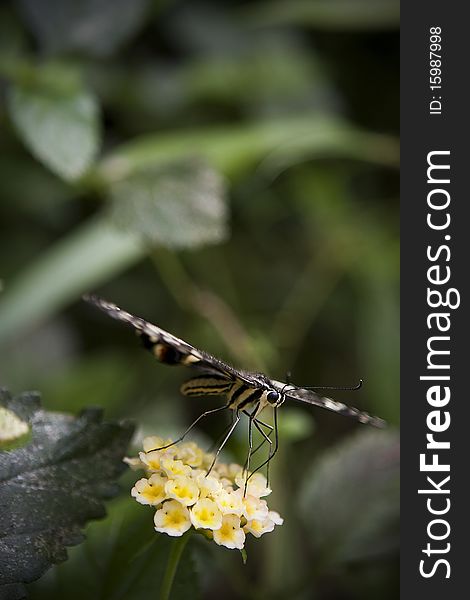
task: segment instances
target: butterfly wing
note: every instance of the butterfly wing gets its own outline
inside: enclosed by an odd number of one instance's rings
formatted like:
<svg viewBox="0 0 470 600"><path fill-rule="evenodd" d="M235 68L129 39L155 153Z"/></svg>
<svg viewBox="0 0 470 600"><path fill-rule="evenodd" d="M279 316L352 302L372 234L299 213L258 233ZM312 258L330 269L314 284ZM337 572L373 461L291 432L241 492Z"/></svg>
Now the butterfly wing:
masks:
<svg viewBox="0 0 470 600"><path fill-rule="evenodd" d="M320 407L333 412L346 416L354 418L362 423L371 425L380 428L386 427L386 422L378 417L369 415L369 414L358 409L326 397L323 397L311 390L287 386L285 392L286 399L304 403Z"/></svg>
<svg viewBox="0 0 470 600"><path fill-rule="evenodd" d="M240 371L204 351L198 349L183 340L137 316L131 314L114 304L94 295L86 295L83 299L105 312L114 319L121 321L132 327L141 338L146 349L150 351L160 362L171 365L180 365L195 368L204 373L212 373L226 378L233 381L239 380L252 385L266 385L266 380L265 376Z"/></svg>

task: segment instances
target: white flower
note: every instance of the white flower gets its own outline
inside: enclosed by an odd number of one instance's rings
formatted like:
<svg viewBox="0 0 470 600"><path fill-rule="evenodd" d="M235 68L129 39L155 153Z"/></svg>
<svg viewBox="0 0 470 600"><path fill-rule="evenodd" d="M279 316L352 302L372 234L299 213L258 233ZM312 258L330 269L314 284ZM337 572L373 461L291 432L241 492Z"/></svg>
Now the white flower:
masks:
<svg viewBox="0 0 470 600"><path fill-rule="evenodd" d="M180 475L187 476L191 476L191 467L185 464L180 460L175 460L171 458L165 457L160 460L161 467L169 477L175 477Z"/></svg>
<svg viewBox="0 0 470 600"><path fill-rule="evenodd" d="M276 525L282 525L284 521L284 520L277 511L269 511L268 514L268 518Z"/></svg>
<svg viewBox="0 0 470 600"><path fill-rule="evenodd" d="M236 491L231 491L223 489L217 493L214 498L222 514L231 514L241 516L245 509L243 501L243 490L239 489Z"/></svg>
<svg viewBox="0 0 470 600"><path fill-rule="evenodd" d="M173 498L185 506L189 506L195 504L199 496L199 488L196 482L194 482L191 478L184 476L178 476L173 479L168 480L165 486L165 490L168 497Z"/></svg>
<svg viewBox="0 0 470 600"><path fill-rule="evenodd" d="M123 461L124 463L128 464L129 467L133 470L139 470L145 468L145 464L142 462L140 458L136 457L133 458L125 457L124 456Z"/></svg>
<svg viewBox="0 0 470 600"><path fill-rule="evenodd" d="M166 499L167 495L165 491L165 484L168 482L167 477L158 473L153 475L148 479L143 478L136 482L131 491L131 495L140 503L146 505L157 505Z"/></svg>
<svg viewBox="0 0 470 600"><path fill-rule="evenodd" d="M244 531L252 534L258 538L265 533L273 531L275 524L271 519L267 518L263 520L254 519L247 522L244 527Z"/></svg>
<svg viewBox="0 0 470 600"><path fill-rule="evenodd" d="M254 496L247 495L243 499L244 508L243 512L243 516L249 521L254 519L259 520L265 520L268 516L268 507L266 501Z"/></svg>
<svg viewBox="0 0 470 600"><path fill-rule="evenodd" d="M245 484L246 486L246 494L260 498L266 496L270 494L272 490L267 486L267 481L264 475L260 473L256 473L249 476L248 483L246 484L246 480L242 473L239 473L235 478L236 484L241 488L245 489Z"/></svg>
<svg viewBox="0 0 470 600"><path fill-rule="evenodd" d="M191 522L188 508L184 506L175 500L169 500L164 502L161 508L157 510L154 516L155 530L176 537L183 535L191 526Z"/></svg>
<svg viewBox="0 0 470 600"><path fill-rule="evenodd" d="M160 463L162 456L161 452L157 451L151 452L139 452L139 458L144 465L147 470L154 472L161 471L161 465Z"/></svg>
<svg viewBox="0 0 470 600"><path fill-rule="evenodd" d="M182 460L185 464L190 466L194 468L199 467L202 465L204 458L204 454L203 450L198 447L194 442L187 442L189 443L182 444L176 448L176 458Z"/></svg>
<svg viewBox="0 0 470 600"><path fill-rule="evenodd" d="M205 471L196 475L195 480L199 487L201 499L210 496L214 496L222 489L222 485L216 478L211 476L207 476Z"/></svg>
<svg viewBox="0 0 470 600"><path fill-rule="evenodd" d="M240 527L240 516L227 514L223 516L221 527L213 532L213 538L216 543L231 549L241 549L244 547L245 537L245 532Z"/></svg>
<svg viewBox="0 0 470 600"><path fill-rule="evenodd" d="M232 549L243 549L247 533L257 537L273 530L275 526L284 523L282 518L276 511L270 511L264 497L271 492L262 473L249 474L240 465L217 463L209 476L207 472L214 456L206 453L194 443L175 444L168 448L161 448L172 442L152 435L143 441L145 452L139 452L139 458L127 458L123 460L133 469L142 468L148 476L137 481L130 493L139 503L156 507L154 518L155 531L172 536L181 536L192 527L205 531L205 535L219 545Z"/></svg>
<svg viewBox="0 0 470 600"><path fill-rule="evenodd" d="M142 444L144 451L147 452L158 450L167 445L171 444L172 440L168 439L166 440L158 436L149 436L144 438Z"/></svg>
<svg viewBox="0 0 470 600"><path fill-rule="evenodd" d="M209 529L214 531L220 528L222 524L222 514L214 501L207 498L205 498L200 500L192 507L190 515L191 521L195 528Z"/></svg>

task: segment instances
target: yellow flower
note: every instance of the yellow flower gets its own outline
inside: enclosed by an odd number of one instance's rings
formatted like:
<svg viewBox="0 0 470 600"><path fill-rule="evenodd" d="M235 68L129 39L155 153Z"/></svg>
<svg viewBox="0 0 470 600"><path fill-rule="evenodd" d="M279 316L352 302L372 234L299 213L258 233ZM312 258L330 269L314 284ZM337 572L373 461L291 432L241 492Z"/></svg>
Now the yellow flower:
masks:
<svg viewBox="0 0 470 600"><path fill-rule="evenodd" d="M206 471L202 471L201 473L197 473L194 478L196 482L199 487L201 499L210 496L215 496L222 488L221 483L214 477L206 475ZM196 470L194 470L192 475L194 475Z"/></svg>
<svg viewBox="0 0 470 600"><path fill-rule="evenodd" d="M155 530L173 536L180 536L192 527L199 530L209 540L231 549L243 549L246 536L250 532L255 538L273 530L275 526L283 524L283 519L277 512L269 510L267 503L263 498L271 492L263 475L246 473L240 465L217 463L209 476L207 471L214 457L191 442L156 450L172 442L156 436L144 438L143 444L145 452L139 452L139 458L127 458L123 460L133 469L143 468L148 477L137 481L130 493L139 503L156 507L154 518ZM250 477L245 489L246 476Z"/></svg>
<svg viewBox="0 0 470 600"><path fill-rule="evenodd" d="M276 525L282 525L284 521L284 520L277 511L269 511L268 514L268 518Z"/></svg>
<svg viewBox="0 0 470 600"><path fill-rule="evenodd" d="M216 543L231 549L241 549L244 547L245 539L245 532L240 527L240 516L228 514L223 516L221 527L213 532L213 538Z"/></svg>
<svg viewBox="0 0 470 600"><path fill-rule="evenodd" d="M243 511L243 516L249 521L254 519L259 520L265 520L268 516L268 507L266 501L261 499L254 496L247 495L243 499L244 510Z"/></svg>
<svg viewBox="0 0 470 600"><path fill-rule="evenodd" d="M265 476L260 473L256 473L251 475L249 479L246 488L246 494L260 498L266 496L270 494L272 490L267 486L267 481ZM246 480L242 473L239 473L235 478L236 484L241 488L245 488L245 484Z"/></svg>
<svg viewBox="0 0 470 600"><path fill-rule="evenodd" d="M244 531L252 534L258 538L265 533L273 531L275 524L271 519L267 518L262 520L254 519L247 522L244 527Z"/></svg>
<svg viewBox="0 0 470 600"><path fill-rule="evenodd" d="M142 444L144 451L147 452L153 451L161 448L171 443L172 442L171 438L166 440L158 436L149 436L144 438Z"/></svg>
<svg viewBox="0 0 470 600"><path fill-rule="evenodd" d="M161 460L162 456L161 452L157 451L151 452L139 452L139 458L144 465L147 470L154 472L161 470Z"/></svg>
<svg viewBox="0 0 470 600"><path fill-rule="evenodd" d="M169 477L184 476L191 476L191 467L185 464L180 460L174 460L173 458L163 457L160 461L160 465L161 467Z"/></svg>
<svg viewBox="0 0 470 600"><path fill-rule="evenodd" d="M185 476L178 476L173 479L168 480L165 486L165 490L168 497L175 499L185 506L189 506L195 504L199 496L199 488L196 482Z"/></svg>
<svg viewBox="0 0 470 600"><path fill-rule="evenodd" d="M128 457L124 457L123 462L124 462L133 470L139 470L145 468L145 463L143 463L139 457L130 458Z"/></svg>
<svg viewBox="0 0 470 600"><path fill-rule="evenodd" d="M243 490L239 489L235 491L231 491L224 489L215 494L215 501L222 514L231 514L241 516L244 511L243 494Z"/></svg>
<svg viewBox="0 0 470 600"><path fill-rule="evenodd" d="M200 500L192 507L190 515L191 521L195 528L209 529L214 531L220 528L222 524L222 514L214 501L208 498L204 498Z"/></svg>
<svg viewBox="0 0 470 600"><path fill-rule="evenodd" d="M154 474L148 479L143 478L136 482L131 491L131 495L140 503L146 505L159 505L167 496L165 489L165 485L167 482L167 477L161 474Z"/></svg>
<svg viewBox="0 0 470 600"><path fill-rule="evenodd" d="M189 443L182 444L176 448L176 458L182 460L184 464L188 465L194 468L200 467L202 465L204 458L204 454L203 450L198 447L194 442L187 442Z"/></svg>
<svg viewBox="0 0 470 600"><path fill-rule="evenodd" d="M157 510L154 516L155 530L159 532L165 533L171 536L178 537L182 535L191 527L191 522L188 508L184 506L175 500L169 500L164 502L161 508Z"/></svg>

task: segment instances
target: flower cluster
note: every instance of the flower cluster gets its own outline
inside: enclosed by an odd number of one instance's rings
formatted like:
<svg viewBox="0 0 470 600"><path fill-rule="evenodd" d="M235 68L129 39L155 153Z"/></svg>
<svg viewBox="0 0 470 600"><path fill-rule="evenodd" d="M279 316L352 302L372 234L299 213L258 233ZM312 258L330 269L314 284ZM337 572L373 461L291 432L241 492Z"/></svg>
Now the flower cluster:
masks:
<svg viewBox="0 0 470 600"><path fill-rule="evenodd" d="M246 474L240 465L216 463L208 476L208 470L214 455L206 453L193 442L178 444L159 450L152 450L169 445L171 441L154 436L143 439L144 452L140 452L138 458L125 458L132 469L145 469L147 477L137 480L130 493L139 503L156 507L154 516L155 530L173 536L181 536L192 527L203 533L217 544L233 549L243 549L247 533L258 537L273 530L276 525L281 525L284 521L276 511L270 511L264 497L271 493L264 476L257 472L249 479L245 489Z"/></svg>

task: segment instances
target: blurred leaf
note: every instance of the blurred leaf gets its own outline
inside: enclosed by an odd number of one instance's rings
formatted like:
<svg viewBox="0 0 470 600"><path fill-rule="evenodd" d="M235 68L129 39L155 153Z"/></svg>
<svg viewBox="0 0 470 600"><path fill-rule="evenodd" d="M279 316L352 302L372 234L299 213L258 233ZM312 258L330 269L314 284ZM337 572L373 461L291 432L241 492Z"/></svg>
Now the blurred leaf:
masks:
<svg viewBox="0 0 470 600"><path fill-rule="evenodd" d="M373 407L375 411L390 422L398 424L400 408L399 404L400 364L399 356L400 334L397 325L399 321L398 275L399 263L398 242L382 239L379 244L371 243L371 250L361 263L355 274L355 284L360 301L357 316L358 327L362 333L358 341L359 356L364 367L372 375L367 377L367 387L368 393L374 401ZM390 256L385 255L387 247L390 251Z"/></svg>
<svg viewBox="0 0 470 600"><path fill-rule="evenodd" d="M286 2L279 0L269 2L259 3L248 8L245 12L251 23L265 27L276 25L296 25L335 30L368 30L398 28L399 24L399 0L293 0Z"/></svg>
<svg viewBox="0 0 470 600"><path fill-rule="evenodd" d="M287 155L299 146L302 162L307 151L310 157L340 156L397 166L397 143L392 136L372 134L356 128L341 120L322 115L317 112L294 116L267 119L240 124L163 133L141 136L117 148L102 161L98 168L98 176L108 185L148 166L154 166L193 156L203 159L229 177L234 177L255 166L262 160L274 153L276 157Z"/></svg>
<svg viewBox="0 0 470 600"><path fill-rule="evenodd" d="M82 0L42 0L38 2L34 0L15 0L27 23L44 50L49 53L55 53L73 50L77 50L96 56L105 56L110 54L136 31L142 24L146 11L150 4L151 0Z"/></svg>
<svg viewBox="0 0 470 600"><path fill-rule="evenodd" d="M59 82L53 86L47 83L44 78L39 77L38 80L26 84L14 83L9 91L8 104L11 117L23 141L36 157L58 175L69 182L81 177L90 166L98 150L99 140L99 130L98 107L94 96L85 90L78 88L66 82L61 90ZM61 68L53 70L59 76L64 72Z"/></svg>
<svg viewBox="0 0 470 600"><path fill-rule="evenodd" d="M4 281L5 292L0 296L0 343L13 335L18 335L53 313L59 308L137 261L145 253L136 236L117 231L99 217L82 225L41 255L10 285L9 281Z"/></svg>
<svg viewBox="0 0 470 600"><path fill-rule="evenodd" d="M20 156L10 153L9 157L3 157L0 166L1 193L4 203L2 207L6 215L13 217L43 219L47 222L60 222L61 218L70 220L70 205L76 190L58 178L29 156Z"/></svg>
<svg viewBox="0 0 470 600"><path fill-rule="evenodd" d="M103 500L114 496L118 490L115 480L124 469L122 459L133 431L132 425L102 422L101 411L92 409L84 410L79 417L56 413L49 413L41 409L39 395L32 393L25 393L15 398L2 390L0 402L23 420L28 421L32 429L32 441L21 448L0 453L0 493L3 503L3 509L0 515L0 554L2 567L0 585L20 584L38 579L52 564L66 560L67 556L65 547L81 543L83 536L80 530L88 520L105 516Z"/></svg>
<svg viewBox="0 0 470 600"><path fill-rule="evenodd" d="M168 247L195 247L224 240L227 236L227 202L224 182L219 173L199 161L182 161L164 166L144 169L110 186L113 200L111 207L111 219L124 230L141 235L150 244L162 244Z"/></svg>
<svg viewBox="0 0 470 600"><path fill-rule="evenodd" d="M83 544L71 550L69 560L55 568L55 576L52 571L32 586L35 600L61 600L65 597L69 600L82 600L85 593L89 597L104 600L149 600L149 590L153 590L153 596L157 598L172 545L176 541L163 534L158 534L154 531L153 512L137 504L129 495L111 504L108 517L100 523L94 523L86 529L87 538ZM199 598L198 579L193 560L190 541L185 550L177 571L170 600L185 600L189 598Z"/></svg>
<svg viewBox="0 0 470 600"><path fill-rule="evenodd" d="M290 407L285 407L282 411L279 421L279 438L286 442L296 442L309 437L313 434L315 427L315 422L312 416L304 411L303 410Z"/></svg>
<svg viewBox="0 0 470 600"><path fill-rule="evenodd" d="M42 386L43 394L47 399L47 407L54 410L59 410L63 404L63 398L67 398L67 410L72 411L79 410L85 397L89 403L106 408L106 414L114 414L121 409L124 401L129 399L132 387L136 380L136 371L130 367L128 361L124 356L109 351L105 354L95 353L88 355L80 360L76 360L61 370L50 373Z"/></svg>
<svg viewBox="0 0 470 600"><path fill-rule="evenodd" d="M298 110L311 110L325 105L326 98L333 102L333 97L319 66L307 49L299 44L293 44L291 39L285 40L281 38L273 43L259 44L251 50L245 47L242 56L225 56L218 54L211 58L205 57L188 65L179 71L180 80L185 84L186 93L193 102L206 100L223 102L229 105L240 105L252 114L281 114Z"/></svg>
<svg viewBox="0 0 470 600"><path fill-rule="evenodd" d="M399 495L399 436L393 431L378 431L368 430L358 434L326 452L306 474L301 496L301 512L317 555L330 564L368 559L398 551Z"/></svg>

